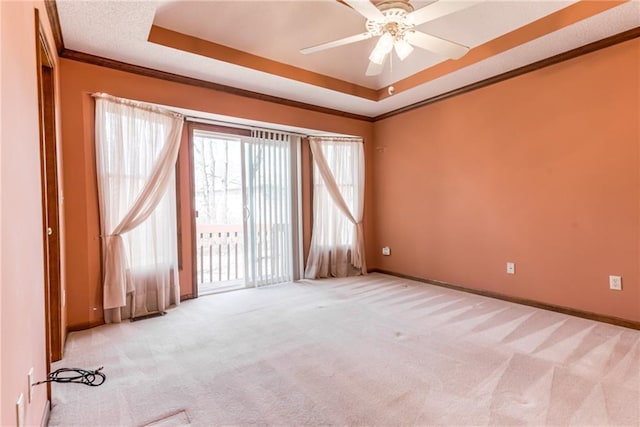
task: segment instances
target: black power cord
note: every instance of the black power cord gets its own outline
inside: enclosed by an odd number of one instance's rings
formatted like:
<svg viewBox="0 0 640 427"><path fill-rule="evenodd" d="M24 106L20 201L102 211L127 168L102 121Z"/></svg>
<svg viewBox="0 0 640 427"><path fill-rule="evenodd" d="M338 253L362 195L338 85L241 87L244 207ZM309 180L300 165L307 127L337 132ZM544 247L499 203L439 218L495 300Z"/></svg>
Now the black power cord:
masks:
<svg viewBox="0 0 640 427"><path fill-rule="evenodd" d="M84 384L90 386L100 386L106 381L106 375L100 371L104 368L102 367L95 370L87 370L79 368L61 368L48 374L48 379L32 384L37 385L51 382L66 383L75 383Z"/></svg>

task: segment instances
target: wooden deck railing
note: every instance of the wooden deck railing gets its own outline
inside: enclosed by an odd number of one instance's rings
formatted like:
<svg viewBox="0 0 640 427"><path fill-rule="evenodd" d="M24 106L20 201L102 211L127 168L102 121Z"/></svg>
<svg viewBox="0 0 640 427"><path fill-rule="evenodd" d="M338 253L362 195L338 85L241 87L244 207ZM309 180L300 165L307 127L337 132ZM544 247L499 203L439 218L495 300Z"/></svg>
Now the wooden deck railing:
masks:
<svg viewBox="0 0 640 427"><path fill-rule="evenodd" d="M237 282L245 279L244 251L244 242L243 225L197 225L196 231L197 263L197 284L215 285L233 281ZM256 256L253 267L260 276L267 277L272 277L275 282L281 278L289 277L291 268L287 260L289 252L287 240L287 227L280 224L273 224L262 229L256 230Z"/></svg>
<svg viewBox="0 0 640 427"><path fill-rule="evenodd" d="M240 280L244 278L244 266L243 262L244 244L242 225L198 225L196 232L198 283L224 282L234 280Z"/></svg>

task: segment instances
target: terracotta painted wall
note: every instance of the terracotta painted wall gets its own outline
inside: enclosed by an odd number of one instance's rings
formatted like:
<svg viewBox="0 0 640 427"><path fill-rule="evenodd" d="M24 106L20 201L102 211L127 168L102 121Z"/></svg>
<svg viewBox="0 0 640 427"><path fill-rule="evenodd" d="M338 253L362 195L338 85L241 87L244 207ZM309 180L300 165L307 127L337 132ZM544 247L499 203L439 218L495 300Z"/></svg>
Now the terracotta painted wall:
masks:
<svg viewBox="0 0 640 427"><path fill-rule="evenodd" d="M191 226L190 193L188 189L190 177L190 170L188 144L189 132L188 127L185 122L183 129L182 139L178 157L178 174L176 184L178 188L179 214L179 222L182 227L179 244L179 248L182 265L179 272L180 292L182 298L190 298L194 296L192 258L192 241Z"/></svg>
<svg viewBox="0 0 640 427"><path fill-rule="evenodd" d="M93 102L90 94L94 92L105 92L116 96L236 117L349 134L362 135L366 141L372 142L373 123L319 113L196 87L145 77L61 58L62 149L64 158L64 170L67 243L67 290L68 320L70 329L77 329L99 324L103 322L100 277L100 250L98 212L93 143ZM183 145L180 155L182 198L183 202L187 196L188 182L186 149ZM184 208L182 212L183 254L189 256L191 246L185 237L190 231L189 212ZM180 279L183 285L182 294L192 293L189 282L190 272L183 269ZM365 216L365 229L368 236L373 233L372 223ZM366 212L371 212L372 198L367 196ZM371 155L373 144L369 143L367 147L367 156ZM188 269L188 264L183 261L183 268Z"/></svg>
<svg viewBox="0 0 640 427"><path fill-rule="evenodd" d="M0 425L7 426L16 425L15 404L20 393L25 395L26 425L40 425L47 399L45 386L35 386L32 403L27 403L27 372L33 366L36 380L46 378L44 299L43 243L40 168L39 129L34 9L38 8L49 39L53 41L43 3L30 1L16 2L1 1L0 6L1 106L0 113L0 240L0 314L0 346L1 350L0 371Z"/></svg>
<svg viewBox="0 0 640 427"><path fill-rule="evenodd" d="M375 266L381 269L431 279L640 322L640 162L640 40L636 39L375 123L376 151L373 158L374 181ZM608 275L623 276L623 292L609 291ZM516 275L507 275L504 265L509 261L516 262ZM381 257L380 247L391 246L391 257Z"/></svg>

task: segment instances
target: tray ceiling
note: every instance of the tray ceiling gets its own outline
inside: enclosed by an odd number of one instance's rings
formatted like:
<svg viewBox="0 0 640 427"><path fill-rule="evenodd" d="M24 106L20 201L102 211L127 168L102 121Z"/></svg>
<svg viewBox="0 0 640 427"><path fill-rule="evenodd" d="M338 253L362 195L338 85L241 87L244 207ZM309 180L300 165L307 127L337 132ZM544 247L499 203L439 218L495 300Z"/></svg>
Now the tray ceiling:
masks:
<svg viewBox="0 0 640 427"><path fill-rule="evenodd" d="M420 31L460 43L472 48L468 54L457 60L448 60L426 50L416 49L402 62L396 56L379 77L365 76L369 55L377 40L371 39L309 55L298 52L302 48L364 32L365 18L343 3L333 0L309 1L94 1L56 0L65 48L118 61L246 90L355 114L374 117L544 59L640 26L640 1L494 1L484 0L463 10L418 26ZM431 1L413 0L411 4L417 9L429 5ZM395 94L389 96L387 87L394 85Z"/></svg>

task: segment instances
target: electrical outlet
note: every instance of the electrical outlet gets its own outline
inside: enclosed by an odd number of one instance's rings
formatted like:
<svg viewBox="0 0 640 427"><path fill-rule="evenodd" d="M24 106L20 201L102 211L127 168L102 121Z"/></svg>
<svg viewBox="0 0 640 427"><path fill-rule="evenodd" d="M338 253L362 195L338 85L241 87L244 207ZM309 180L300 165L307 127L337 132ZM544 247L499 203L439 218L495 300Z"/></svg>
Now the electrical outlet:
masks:
<svg viewBox="0 0 640 427"><path fill-rule="evenodd" d="M388 247L383 247L382 250L382 255L386 256L390 256L390 248Z"/></svg>
<svg viewBox="0 0 640 427"><path fill-rule="evenodd" d="M611 290L622 290L622 280L621 276L609 276L609 285Z"/></svg>
<svg viewBox="0 0 640 427"><path fill-rule="evenodd" d="M31 403L32 399L33 387L33 377L34 369L33 367L29 370L28 375L28 403Z"/></svg>
<svg viewBox="0 0 640 427"><path fill-rule="evenodd" d="M506 266L506 270L507 274L511 274L511 275L515 274L515 263L511 262L507 262Z"/></svg>
<svg viewBox="0 0 640 427"><path fill-rule="evenodd" d="M16 405L16 423L17 427L23 427L25 423L24 424L25 418L24 401L24 397L22 393L21 393L18 398Z"/></svg>

